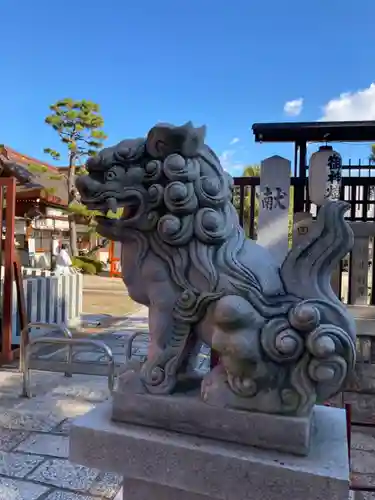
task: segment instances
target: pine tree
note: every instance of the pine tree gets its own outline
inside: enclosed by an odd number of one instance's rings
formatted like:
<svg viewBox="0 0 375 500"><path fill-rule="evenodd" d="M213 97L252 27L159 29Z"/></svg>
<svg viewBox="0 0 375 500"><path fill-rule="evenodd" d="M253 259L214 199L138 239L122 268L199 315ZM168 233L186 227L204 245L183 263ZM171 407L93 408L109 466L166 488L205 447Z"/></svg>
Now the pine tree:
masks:
<svg viewBox="0 0 375 500"><path fill-rule="evenodd" d="M89 216L79 204L79 200L78 193L75 187L75 177L78 175L84 175L87 173L84 166L85 161L88 157L96 155L98 151L103 147L103 142L107 137L102 129L104 124L104 120L100 113L99 105L93 102L85 100L74 100L70 98L66 98L58 101L54 104L50 106L51 113L46 117L45 122L53 128L58 134L61 141L67 148L68 169L67 176L68 199L70 211L69 216L70 242L71 251L73 256L78 255L77 244L77 235L75 219L75 214L85 215ZM47 148L43 151L48 154L55 160L60 160L62 154L50 148Z"/></svg>

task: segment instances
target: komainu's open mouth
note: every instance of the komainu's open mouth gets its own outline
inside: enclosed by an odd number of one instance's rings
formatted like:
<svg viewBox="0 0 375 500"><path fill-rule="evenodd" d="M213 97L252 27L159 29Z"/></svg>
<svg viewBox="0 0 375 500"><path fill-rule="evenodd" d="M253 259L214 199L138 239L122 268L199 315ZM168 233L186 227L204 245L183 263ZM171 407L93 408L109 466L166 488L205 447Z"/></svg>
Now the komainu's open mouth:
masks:
<svg viewBox="0 0 375 500"><path fill-rule="evenodd" d="M97 219L102 221L104 218L113 219L132 220L138 217L142 212L144 208L144 201L142 193L135 189L131 189L124 190L124 193L120 196L116 193L106 193L103 195L92 198L86 198L82 197L81 202L90 210L94 211Z"/></svg>

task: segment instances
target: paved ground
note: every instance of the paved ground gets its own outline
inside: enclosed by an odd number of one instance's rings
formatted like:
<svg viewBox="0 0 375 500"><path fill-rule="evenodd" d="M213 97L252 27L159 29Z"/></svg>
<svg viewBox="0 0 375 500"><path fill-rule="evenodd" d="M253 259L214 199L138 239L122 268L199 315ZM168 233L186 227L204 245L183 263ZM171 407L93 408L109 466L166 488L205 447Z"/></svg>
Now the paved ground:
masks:
<svg viewBox="0 0 375 500"><path fill-rule="evenodd" d="M132 313L138 310L139 305L132 301L128 295L122 279L116 278L112 278L101 276L94 276L84 275L83 282L83 311L88 314L109 314L113 316L117 316L122 317L127 314Z"/></svg>
<svg viewBox="0 0 375 500"><path fill-rule="evenodd" d="M71 379L56 373L32 372L32 390L34 397L30 400L20 398L21 377L15 370L2 370L0 374L0 500L106 500L123 499L119 491L122 478L114 474L104 474L96 470L73 464L68 461L69 426L72 419L91 410L97 404L109 396L106 377L90 375L74 375ZM97 315L103 312L98 305L84 312L91 313L92 326L89 321L80 334L103 340L113 349L117 368L122 368L128 336L135 331L143 332L134 345L133 355L143 358L147 349L147 312L145 308L138 308L138 312L128 317L100 317L101 326L96 324ZM352 434L352 469L357 483L375 486L375 431L357 428ZM79 363L89 365L94 373L98 366L107 366L102 353L80 348L74 351L74 360ZM375 412L375 395L351 396L356 418L362 415L374 416ZM102 301L107 296L113 302L116 295L120 301L125 294L120 281L103 281ZM40 358L58 363L64 359L64 351L39 353ZM208 366L207 353L203 351L198 361L198 368L204 371ZM85 294L96 289L97 284L92 280L85 283ZM356 499L375 500L375 494L357 494Z"/></svg>
<svg viewBox="0 0 375 500"><path fill-rule="evenodd" d="M58 374L32 372L32 386L34 397L30 400L20 399L20 374L9 371L1 371L0 377L0 500L112 500L120 490L121 478L113 474L103 474L96 470L70 463L67 459L69 444L69 426L72 419L91 410L95 404L106 399L109 395L104 377L81 376L77 375L70 379Z"/></svg>
<svg viewBox="0 0 375 500"><path fill-rule="evenodd" d="M118 278L111 278L106 276L90 275L83 275L83 288L86 290L98 290L102 292L108 291L108 290L116 292L122 292L126 293L126 289L122 279Z"/></svg>
<svg viewBox="0 0 375 500"><path fill-rule="evenodd" d="M115 474L104 474L97 470L74 464L68 461L69 425L74 417L86 413L109 396L105 377L82 376L76 375L70 379L58 374L32 372L32 388L34 396L30 401L19 397L21 379L19 374L13 371L1 371L0 379L0 500L105 500L122 499L120 492L121 477ZM356 431L352 437L352 468L358 482L375 485L375 437L372 433ZM358 498L369 500L375 496L366 495Z"/></svg>
<svg viewBox="0 0 375 500"><path fill-rule="evenodd" d="M375 487L375 429L367 430L363 429L353 430L352 435L351 457L352 477L353 483L367 487ZM375 499L375 493L360 493L358 492L354 498L357 500L371 500Z"/></svg>
<svg viewBox="0 0 375 500"><path fill-rule="evenodd" d="M0 500L105 500L122 499L120 489L121 477L71 463L68 459L69 449L69 427L72 419L91 410L98 403L108 398L107 377L88 375L75 375L71 378L66 378L61 374L31 370L31 381L32 399L20 399L21 383L21 375L14 369L0 371ZM146 329L147 322L146 310L140 310L139 314L131 317L114 320L104 327L99 328L99 336L107 335L109 342L114 348L118 365L123 364L127 337L136 329ZM74 352L76 361L87 364L94 361L101 362L102 353L86 351ZM147 349L147 336L141 336L134 350L135 356L144 356ZM52 354L57 360L65 357L61 350ZM51 358L51 353L44 356Z"/></svg>
<svg viewBox="0 0 375 500"><path fill-rule="evenodd" d="M0 371L0 500L122 500L120 489L121 477L114 474L104 474L99 471L71 463L68 459L69 426L72 419L91 410L95 405L109 397L106 377L89 375L75 375L71 378L66 378L61 374L32 370L31 381L32 399L20 399L21 381L20 374L14 369ZM133 355L141 358L147 354L147 309L141 308L138 312L127 318L118 319L98 328L96 334L88 327L90 338L96 337L105 340L114 351L117 367L123 367L127 337L136 330L143 333L134 344ZM94 372L98 365L107 366L102 353L90 351L86 349L75 349L74 360L82 364L89 364ZM41 354L39 358L52 360L56 363L64 359L65 353L61 350L50 354ZM209 360L205 351L199 358L199 368L207 371Z"/></svg>

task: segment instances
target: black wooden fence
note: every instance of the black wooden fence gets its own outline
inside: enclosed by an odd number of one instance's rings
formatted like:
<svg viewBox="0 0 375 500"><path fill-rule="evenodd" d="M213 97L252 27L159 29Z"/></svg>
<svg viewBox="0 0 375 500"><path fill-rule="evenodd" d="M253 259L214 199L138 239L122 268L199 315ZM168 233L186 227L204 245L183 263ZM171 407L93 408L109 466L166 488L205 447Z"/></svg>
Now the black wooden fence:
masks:
<svg viewBox="0 0 375 500"><path fill-rule="evenodd" d="M375 171L370 165L365 167L348 165L344 167L344 173L340 193L340 198L348 202L351 206L346 215L347 219L354 222L375 222L375 176L370 175ZM238 211L240 222L249 238L256 239L257 220L258 216L260 177L236 177L234 181L234 203ZM290 210L291 222L290 227L292 227L293 212L310 212L315 218L317 208L309 201L308 188L308 179L291 177L291 203L292 209ZM352 274L353 269L351 255L348 255L343 261L340 267L339 287L342 300L349 304L355 303L350 295ZM369 250L368 304L375 305L375 269L373 263L375 259L375 251L374 238L370 237L368 246ZM346 287L349 293L341 294L343 279L348 283Z"/></svg>

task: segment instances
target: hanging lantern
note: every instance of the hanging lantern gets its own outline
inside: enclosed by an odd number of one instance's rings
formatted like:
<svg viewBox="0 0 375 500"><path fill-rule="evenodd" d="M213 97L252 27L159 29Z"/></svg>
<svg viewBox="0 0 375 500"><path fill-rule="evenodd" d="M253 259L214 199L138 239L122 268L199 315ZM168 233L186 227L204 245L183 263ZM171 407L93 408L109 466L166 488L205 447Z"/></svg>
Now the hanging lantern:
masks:
<svg viewBox="0 0 375 500"><path fill-rule="evenodd" d="M318 206L323 205L326 199L338 199L340 195L340 190L342 175L342 160L341 155L330 146L321 146L317 152L313 153L310 159L309 170L309 193L310 201Z"/></svg>

